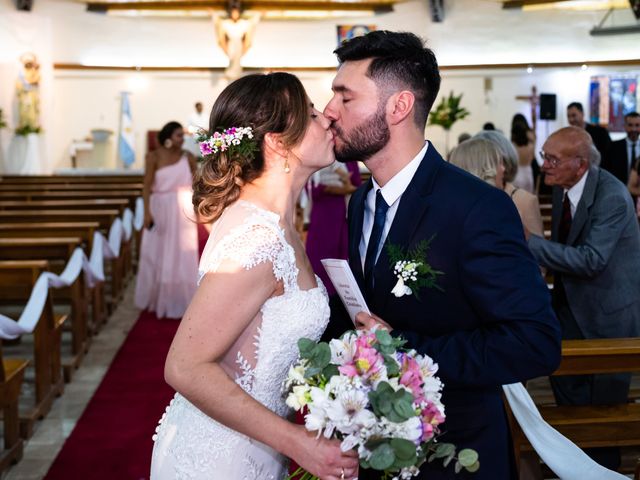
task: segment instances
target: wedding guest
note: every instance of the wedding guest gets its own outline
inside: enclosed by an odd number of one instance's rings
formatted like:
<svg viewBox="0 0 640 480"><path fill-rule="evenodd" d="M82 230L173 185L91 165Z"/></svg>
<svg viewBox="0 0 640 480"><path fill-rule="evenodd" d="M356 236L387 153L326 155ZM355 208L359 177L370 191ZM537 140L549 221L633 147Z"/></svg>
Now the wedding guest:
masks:
<svg viewBox="0 0 640 480"><path fill-rule="evenodd" d="M487 132L480 132L473 138L489 140L498 150L500 159L504 166L503 180L504 184L501 188L508 194L513 201L518 211L521 220L524 227L533 232L539 235L543 235L543 223L538 200L536 196L526 191L515 186L511 181L518 168L518 157L515 149L511 142L502 134L496 131L491 131ZM469 150L465 150L465 156L473 154L473 144ZM470 159L470 163L480 162L481 158ZM489 154L490 150L485 150L485 154ZM462 150L458 155L463 155Z"/></svg>
<svg viewBox="0 0 640 480"><path fill-rule="evenodd" d="M177 478L234 480L281 479L286 476L287 456L314 475L326 480L353 479L358 476L358 460L356 451L341 452L339 440L329 440L287 420L288 409L282 395L282 385L298 355L297 340L302 337L318 340L330 317L326 291L317 282L294 224L297 199L312 173L334 162L333 139L328 120L313 106L298 78L286 72L247 75L231 83L216 99L210 118L210 139L204 143L206 156L194 184L193 204L203 221L215 222L200 263L200 283L175 336L165 363L165 379L178 392L160 423L152 455L151 480L173 480Z"/></svg>
<svg viewBox="0 0 640 480"><path fill-rule="evenodd" d="M562 327L563 339L583 339L636 337L640 335L640 302L637 297L640 283L640 233L634 207L626 187L610 173L598 167L594 162L599 156L591 137L583 128L567 127L553 133L543 145L545 181L553 187L553 224L551 240L535 234L528 236L529 247L540 264L554 271L553 305ZM629 373L549 377L557 405L606 405L627 403L631 377ZM608 448L586 451L590 456L606 467L616 470L620 462L620 450Z"/></svg>
<svg viewBox="0 0 640 480"><path fill-rule="evenodd" d="M344 164L336 163L317 172L312 177L307 190L310 192L311 204L310 218L306 240L306 251L314 271L322 280L329 294L333 296L336 292L320 260L328 258L348 259L348 236L346 216L347 199L361 183L360 175L357 162L348 162Z"/></svg>
<svg viewBox="0 0 640 480"><path fill-rule="evenodd" d="M198 234L191 204L193 173L196 167L195 156L183 149L184 133L182 126L177 122L168 122L158 134L159 148L149 153L146 158L143 190L144 210L144 223L135 292L135 303L138 308L154 312L157 317L181 318L196 289L198 254Z"/></svg>
<svg viewBox="0 0 640 480"><path fill-rule="evenodd" d="M511 131L511 141L515 147L517 153L518 163L517 173L512 182L515 186L524 190L530 193L535 193L534 177L532 163L535 162L535 146L536 140L535 133L529 125L525 117L521 114L515 114L512 120Z"/></svg>
<svg viewBox="0 0 640 480"><path fill-rule="evenodd" d="M586 130L592 139L593 143L600 153L603 158L607 156L611 143L611 139L607 130L602 126L586 122L584 118L584 110L582 104L579 102L572 102L567 107L567 115L568 123L572 126Z"/></svg>

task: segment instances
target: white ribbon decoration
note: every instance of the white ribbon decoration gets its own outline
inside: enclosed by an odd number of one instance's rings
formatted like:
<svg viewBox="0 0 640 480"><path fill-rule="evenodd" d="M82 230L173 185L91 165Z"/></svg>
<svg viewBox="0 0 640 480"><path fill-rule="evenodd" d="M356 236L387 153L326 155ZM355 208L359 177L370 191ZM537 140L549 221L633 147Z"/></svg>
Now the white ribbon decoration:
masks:
<svg viewBox="0 0 640 480"><path fill-rule="evenodd" d="M142 229L144 217L143 203L142 198L136 198L135 215L127 208L123 213L122 219L116 218L110 228L107 242L100 232L94 232L92 248L89 259L81 248L75 248L62 273L58 275L48 272L43 272L36 282L25 307L17 321L7 316L0 314L0 339L14 339L23 334L33 332L42 312L50 288L68 287L75 282L81 272L85 272L85 280L88 287L93 288L97 283L105 281L104 268L105 259L119 258L122 240L130 241L134 228L137 232Z"/></svg>
<svg viewBox="0 0 640 480"><path fill-rule="evenodd" d="M525 435L538 455L551 470L562 480L628 480L628 477L603 467L594 461L572 442L552 427L542 418L535 404L522 383L515 383L508 385L503 385L503 390L513 413Z"/></svg>

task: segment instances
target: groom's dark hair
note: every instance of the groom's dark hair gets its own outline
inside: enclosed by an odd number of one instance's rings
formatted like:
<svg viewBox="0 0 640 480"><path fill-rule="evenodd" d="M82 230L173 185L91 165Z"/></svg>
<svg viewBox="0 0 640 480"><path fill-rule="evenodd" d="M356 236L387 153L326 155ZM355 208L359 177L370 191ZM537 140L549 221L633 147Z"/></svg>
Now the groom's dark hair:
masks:
<svg viewBox="0 0 640 480"><path fill-rule="evenodd" d="M334 52L337 56L340 63L369 59L373 59L368 69L367 74L383 92L388 92L389 95L398 89L407 89L412 91L415 97L415 121L417 125L423 127L440 88L441 79L437 62L433 51L426 47L421 39L413 33L380 30L371 32L344 42Z"/></svg>

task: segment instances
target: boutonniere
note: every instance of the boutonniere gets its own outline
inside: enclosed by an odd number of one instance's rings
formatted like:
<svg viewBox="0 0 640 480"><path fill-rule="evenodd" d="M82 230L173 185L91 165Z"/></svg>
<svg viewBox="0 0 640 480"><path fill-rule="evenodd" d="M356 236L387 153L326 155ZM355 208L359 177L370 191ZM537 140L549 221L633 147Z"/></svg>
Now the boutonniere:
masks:
<svg viewBox="0 0 640 480"><path fill-rule="evenodd" d="M406 250L400 246L391 244L387 244L387 251L393 271L398 280L391 293L397 297L414 294L419 301L418 291L422 288L434 288L443 291L436 283L438 276L444 274L443 272L434 270L426 260L426 253L433 238L432 236L429 240L423 240L411 250Z"/></svg>

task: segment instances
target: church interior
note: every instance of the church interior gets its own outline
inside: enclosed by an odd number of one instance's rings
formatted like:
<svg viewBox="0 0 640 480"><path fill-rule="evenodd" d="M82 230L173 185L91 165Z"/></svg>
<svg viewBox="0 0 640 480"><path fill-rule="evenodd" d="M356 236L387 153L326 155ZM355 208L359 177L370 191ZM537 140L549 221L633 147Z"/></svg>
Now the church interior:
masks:
<svg viewBox="0 0 640 480"><path fill-rule="evenodd" d="M571 124L566 108L575 101L582 105L585 121L606 128L612 142L627 139L629 115L640 107L640 1L634 0L61 0L0 0L0 356L4 363L0 386L4 412L1 424L4 448L0 456L0 478L7 480L100 479L148 479L153 431L173 393L163 378L164 360L178 322L140 311L134 300L143 229L145 156L163 146L157 135L172 120L184 126L184 149L199 157L196 130L209 128L209 112L218 95L232 81L246 74L279 71L291 72L301 80L312 102L321 112L330 99L338 63L333 52L342 41L375 30L407 31L420 36L437 56L443 83L433 108L452 115L447 121L430 116L424 137L446 158L463 139L492 128L510 137L514 114L524 116L533 133L533 170L540 170L545 160L538 153L551 133ZM640 337L602 344L586 340L564 345L560 374L632 372L628 404L611 406L557 406L547 377L531 380L526 387L546 420L581 448L618 447L622 455L617 471L629 478L640 479ZM521 479L559 478L538 457L512 417L513 444ZM532 188L538 199L546 238L552 235L552 200L539 177ZM301 213L300 232L304 237L309 213ZM208 229L198 226L200 250ZM370 175L363 163L359 171L365 180Z"/></svg>

